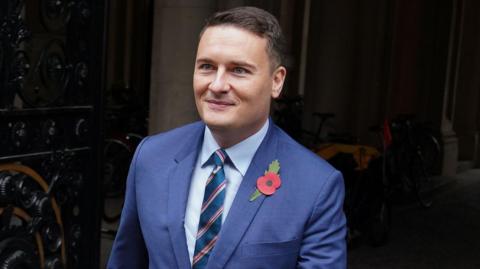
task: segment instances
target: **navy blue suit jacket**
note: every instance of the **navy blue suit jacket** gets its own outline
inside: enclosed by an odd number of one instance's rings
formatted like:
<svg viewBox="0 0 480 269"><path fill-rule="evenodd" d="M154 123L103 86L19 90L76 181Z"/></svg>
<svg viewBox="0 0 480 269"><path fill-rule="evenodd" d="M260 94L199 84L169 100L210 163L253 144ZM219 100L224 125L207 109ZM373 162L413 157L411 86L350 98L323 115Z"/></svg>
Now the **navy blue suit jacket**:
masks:
<svg viewBox="0 0 480 269"><path fill-rule="evenodd" d="M320 158L294 141L270 121L269 130L257 151L242 181L207 265L208 269L303 268L346 268L346 220L343 212L344 186L341 174ZM205 125L200 121L168 132L148 137L138 146L129 171L126 197L119 228L111 253L108 269L122 268L129 269L154 268L158 269L191 268L187 248L184 226L184 218L191 177L202 142ZM248 200L255 190L257 178L264 174L271 162L277 159L280 163L281 187L271 196L261 196L252 202Z"/></svg>

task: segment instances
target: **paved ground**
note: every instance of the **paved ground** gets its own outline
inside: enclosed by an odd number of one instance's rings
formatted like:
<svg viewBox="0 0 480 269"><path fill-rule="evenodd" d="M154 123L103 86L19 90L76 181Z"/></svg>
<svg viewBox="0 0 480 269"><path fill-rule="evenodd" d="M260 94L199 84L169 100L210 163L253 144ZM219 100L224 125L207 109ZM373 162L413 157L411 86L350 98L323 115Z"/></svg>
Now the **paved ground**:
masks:
<svg viewBox="0 0 480 269"><path fill-rule="evenodd" d="M393 208L392 230L389 242L384 246L375 248L363 243L354 248L349 250L348 257L349 269L375 269L380 268L397 269L415 269L419 268L438 269L458 269L480 268L480 169L462 173L449 180L451 182L435 195L434 203L430 209L419 208L416 204L397 206ZM109 254L112 242L112 237L104 235L102 239L101 268L105 268L105 261ZM104 224L104 228L115 228L116 224Z"/></svg>
<svg viewBox="0 0 480 269"><path fill-rule="evenodd" d="M424 209L414 205L393 208L392 233L387 245L376 248L363 244L349 251L348 265L350 269L403 268L413 269L418 268L459 268L463 269L474 268L480 268L480 170L471 170L456 176L454 182L448 185L435 195L435 201L431 208Z"/></svg>

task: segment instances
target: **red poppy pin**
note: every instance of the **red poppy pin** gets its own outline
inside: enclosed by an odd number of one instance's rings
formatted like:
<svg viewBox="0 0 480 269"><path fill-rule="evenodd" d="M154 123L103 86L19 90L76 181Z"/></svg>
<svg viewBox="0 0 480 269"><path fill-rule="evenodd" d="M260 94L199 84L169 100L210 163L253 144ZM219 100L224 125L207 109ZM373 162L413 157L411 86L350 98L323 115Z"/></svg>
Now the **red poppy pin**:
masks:
<svg viewBox="0 0 480 269"><path fill-rule="evenodd" d="M281 186L281 180L279 175L280 165L278 160L275 160L271 163L270 163L268 171L265 171L265 174L257 179L257 186L256 191L252 194L250 198L250 202L251 202L258 198L261 194L268 196L274 194L277 189Z"/></svg>

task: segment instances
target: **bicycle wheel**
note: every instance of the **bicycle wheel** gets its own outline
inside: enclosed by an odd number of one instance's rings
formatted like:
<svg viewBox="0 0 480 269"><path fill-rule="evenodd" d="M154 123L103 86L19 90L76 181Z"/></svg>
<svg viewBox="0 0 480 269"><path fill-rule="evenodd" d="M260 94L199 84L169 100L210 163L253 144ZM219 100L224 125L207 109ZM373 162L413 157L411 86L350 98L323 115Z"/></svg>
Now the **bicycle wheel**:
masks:
<svg viewBox="0 0 480 269"><path fill-rule="evenodd" d="M373 246L381 246L387 243L391 227L391 208L390 203L388 200L388 183L383 172L384 166L383 168L384 161L382 156L371 161L367 170L368 188L366 192L368 195L368 216L367 231L370 243Z"/></svg>
<svg viewBox="0 0 480 269"><path fill-rule="evenodd" d="M440 144L435 136L428 133L420 134L417 140L417 146L421 152L424 166L428 175L433 175L439 173L440 163Z"/></svg>
<svg viewBox="0 0 480 269"><path fill-rule="evenodd" d="M426 168L421 150L417 148L417 152L412 157L412 163L410 167L411 172L410 174L411 180L413 184L413 190L419 202L423 207L428 208L432 205L432 200L431 193L433 189L433 181L431 177L428 173Z"/></svg>
<svg viewBox="0 0 480 269"><path fill-rule="evenodd" d="M377 206L372 208L370 223L369 232L369 239L372 246L381 246L387 243L389 237L391 222L391 208L389 204L383 199L379 200Z"/></svg>

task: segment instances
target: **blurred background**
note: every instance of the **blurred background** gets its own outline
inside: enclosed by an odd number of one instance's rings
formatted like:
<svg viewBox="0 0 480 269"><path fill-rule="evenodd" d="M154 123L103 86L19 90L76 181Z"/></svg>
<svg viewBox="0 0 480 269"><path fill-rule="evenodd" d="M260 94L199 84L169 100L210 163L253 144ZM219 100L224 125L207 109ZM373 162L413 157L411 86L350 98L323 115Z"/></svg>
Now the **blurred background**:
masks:
<svg viewBox="0 0 480 269"><path fill-rule="evenodd" d="M0 268L104 268L118 224L129 163L137 144L146 136L174 128L198 119L192 91L193 68L199 32L206 18L216 11L246 5L263 8L278 17L287 39L287 79L281 98L273 102L271 118L294 138L339 169L344 174L347 193L344 207L348 221L349 268L479 268L480 183L480 105L480 2L473 0L256 0L114 0L3 0L0 7Z"/></svg>

